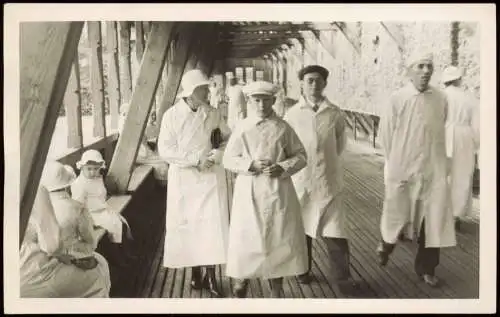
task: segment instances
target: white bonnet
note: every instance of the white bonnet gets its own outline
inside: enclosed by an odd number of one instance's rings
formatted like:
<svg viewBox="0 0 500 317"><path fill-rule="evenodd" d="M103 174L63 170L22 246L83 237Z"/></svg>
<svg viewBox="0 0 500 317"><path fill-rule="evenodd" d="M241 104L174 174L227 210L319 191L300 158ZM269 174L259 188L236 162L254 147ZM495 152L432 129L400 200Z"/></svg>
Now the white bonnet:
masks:
<svg viewBox="0 0 500 317"><path fill-rule="evenodd" d="M95 161L93 162L101 163L101 168L105 168L106 167L105 162L100 152L96 150L91 149L86 151L82 154L81 160L76 163L76 168L80 169L90 161Z"/></svg>

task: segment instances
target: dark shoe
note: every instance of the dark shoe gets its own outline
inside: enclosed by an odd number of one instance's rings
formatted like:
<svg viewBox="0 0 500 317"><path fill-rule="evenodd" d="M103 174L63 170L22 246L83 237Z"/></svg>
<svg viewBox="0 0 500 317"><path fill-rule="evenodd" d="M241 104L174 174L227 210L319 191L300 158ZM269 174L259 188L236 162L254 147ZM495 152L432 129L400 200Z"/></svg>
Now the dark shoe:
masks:
<svg viewBox="0 0 500 317"><path fill-rule="evenodd" d="M461 220L457 217L454 222L455 228L456 231L459 232L461 231Z"/></svg>
<svg viewBox="0 0 500 317"><path fill-rule="evenodd" d="M340 290L345 293L352 293L355 291L360 289L360 284L355 280L351 277L349 277L338 281L337 284Z"/></svg>
<svg viewBox="0 0 500 317"><path fill-rule="evenodd" d="M194 267L192 269L192 275L190 284L193 289L198 290L202 289L203 285L201 277L201 272L200 268Z"/></svg>
<svg viewBox="0 0 500 317"><path fill-rule="evenodd" d="M440 281L436 276L427 274L423 274L418 276L424 281L425 285L426 284L434 288L434 287L438 287L438 285Z"/></svg>
<svg viewBox="0 0 500 317"><path fill-rule="evenodd" d="M299 283L304 284L310 284L312 281L312 277L310 273L308 272L305 273L297 276Z"/></svg>
<svg viewBox="0 0 500 317"><path fill-rule="evenodd" d="M248 285L248 281L246 280L242 281L236 281L233 286L233 296L237 298L245 298L247 293Z"/></svg>
<svg viewBox="0 0 500 317"><path fill-rule="evenodd" d="M213 273L208 273L208 271L204 278L202 284L203 287L209 290L209 291L213 296L217 298L221 298L224 297L222 293L218 288L215 276L215 272Z"/></svg>
<svg viewBox="0 0 500 317"><path fill-rule="evenodd" d="M379 258L379 263L381 266L385 266L387 263L389 259L389 255L388 253L384 248L383 244L379 244L379 245L376 251Z"/></svg>

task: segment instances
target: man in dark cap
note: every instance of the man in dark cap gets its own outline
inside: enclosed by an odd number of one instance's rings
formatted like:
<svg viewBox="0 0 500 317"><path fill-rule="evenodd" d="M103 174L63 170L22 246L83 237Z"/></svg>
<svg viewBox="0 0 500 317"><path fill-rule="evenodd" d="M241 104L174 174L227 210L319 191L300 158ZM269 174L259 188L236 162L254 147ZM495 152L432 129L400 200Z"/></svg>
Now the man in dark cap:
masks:
<svg viewBox="0 0 500 317"><path fill-rule="evenodd" d="M308 159L307 166L292 177L301 206L301 211L307 238L309 265L309 271L297 277L301 283L309 283L313 279L310 273L312 261L312 239L322 238L326 243L329 253L333 273L337 284L342 291L350 292L358 287L358 283L352 279L350 272L349 250L345 210L342 205L343 172L341 156L346 145L345 124L345 116L342 110L327 99L323 94L329 73L323 66L312 65L302 68L298 74L301 81L302 95L298 103L289 110L284 118L294 129L305 147Z"/></svg>

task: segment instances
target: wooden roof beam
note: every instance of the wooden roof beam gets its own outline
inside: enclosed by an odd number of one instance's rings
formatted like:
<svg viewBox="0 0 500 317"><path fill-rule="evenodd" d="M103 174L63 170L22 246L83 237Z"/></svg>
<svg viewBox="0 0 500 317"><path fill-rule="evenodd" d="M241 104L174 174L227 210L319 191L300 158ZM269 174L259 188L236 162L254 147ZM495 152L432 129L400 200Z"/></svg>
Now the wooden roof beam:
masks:
<svg viewBox="0 0 500 317"><path fill-rule="evenodd" d="M271 39L278 38L297 37L301 37L301 33L293 31L288 33L283 32L273 33L272 34L268 33L261 34L257 33L245 34L246 33L234 34L219 35L218 42L229 41L252 40L257 40L265 38Z"/></svg>
<svg viewBox="0 0 500 317"><path fill-rule="evenodd" d="M305 24L274 24L262 24L254 25L236 26L228 27L227 32L260 32L271 31L275 32L284 31L288 31L311 30L312 26Z"/></svg>

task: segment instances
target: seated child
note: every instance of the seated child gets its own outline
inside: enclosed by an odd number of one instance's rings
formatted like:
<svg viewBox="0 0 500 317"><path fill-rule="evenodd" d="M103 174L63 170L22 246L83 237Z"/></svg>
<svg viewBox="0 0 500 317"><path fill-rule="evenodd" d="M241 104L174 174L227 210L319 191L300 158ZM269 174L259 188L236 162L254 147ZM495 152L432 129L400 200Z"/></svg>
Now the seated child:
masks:
<svg viewBox="0 0 500 317"><path fill-rule="evenodd" d="M89 211L96 226L104 228L107 232L110 241L118 247L122 244L123 228L125 224L127 237L131 240L133 239L129 225L126 219L118 212L110 208L107 204L107 191L105 187L103 177L100 171L105 168L105 162L100 153L95 150L88 150L83 153L80 161L76 165L81 172L71 186L72 198L83 204Z"/></svg>
<svg viewBox="0 0 500 317"><path fill-rule="evenodd" d="M46 163L42 176L41 182L47 189L50 194L50 200L54 209L54 213L60 228L60 236L61 244L60 253L67 255L67 264L71 263L80 268L85 270L94 268L98 265L98 261L94 255L94 252L97 247L97 243L94 237L93 221L87 209L80 203L72 199L69 192L69 188L76 178L76 175L71 167L67 165L63 165L56 161L50 161Z"/></svg>

